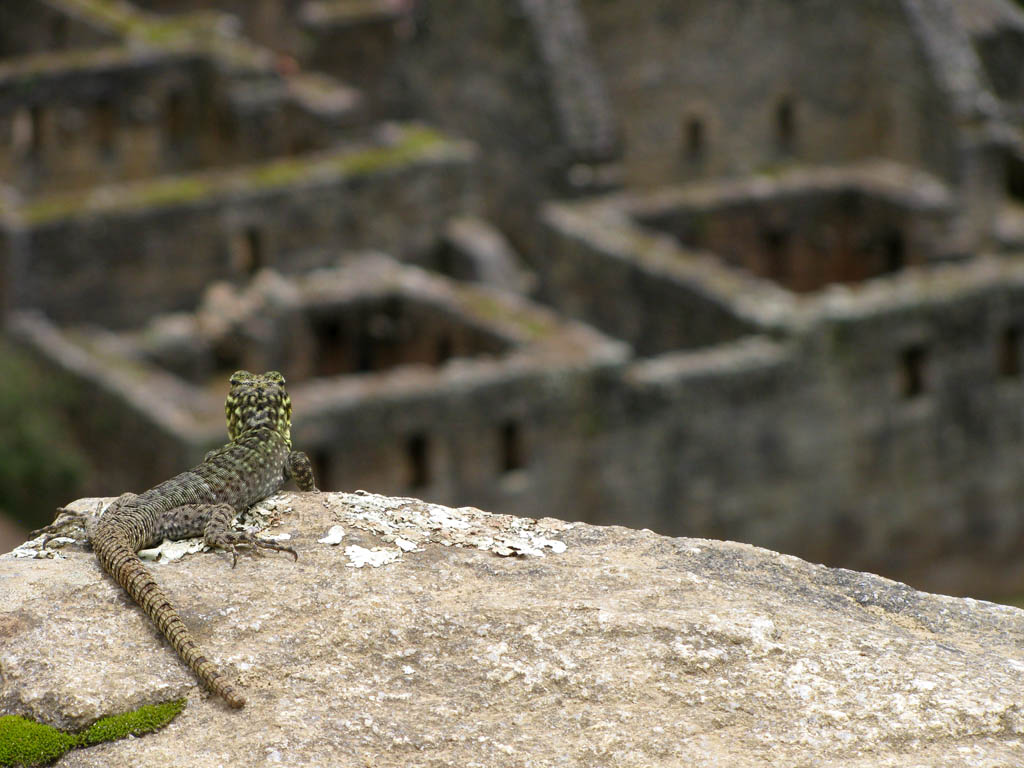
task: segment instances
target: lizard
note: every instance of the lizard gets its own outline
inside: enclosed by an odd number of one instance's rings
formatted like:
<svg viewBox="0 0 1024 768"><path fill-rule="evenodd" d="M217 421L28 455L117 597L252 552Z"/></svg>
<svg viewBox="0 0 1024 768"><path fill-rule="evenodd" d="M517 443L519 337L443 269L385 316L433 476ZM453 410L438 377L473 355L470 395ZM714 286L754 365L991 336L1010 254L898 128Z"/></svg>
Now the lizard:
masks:
<svg viewBox="0 0 1024 768"><path fill-rule="evenodd" d="M169 539L203 536L207 546L231 552L234 569L239 549L258 555L261 548L290 553L298 560L295 550L249 533L229 529L234 516L278 490L291 477L300 490L317 492L310 461L304 453L291 449L291 403L282 374L272 371L260 375L238 370L231 377L225 410L230 443L207 453L202 463L140 494L124 493L99 517L62 509L55 522L31 534L45 536L42 546L55 534L85 519L87 537L103 569L128 592L203 684L234 708L244 707L245 700L233 683L207 658L152 575L137 556L138 551Z"/></svg>

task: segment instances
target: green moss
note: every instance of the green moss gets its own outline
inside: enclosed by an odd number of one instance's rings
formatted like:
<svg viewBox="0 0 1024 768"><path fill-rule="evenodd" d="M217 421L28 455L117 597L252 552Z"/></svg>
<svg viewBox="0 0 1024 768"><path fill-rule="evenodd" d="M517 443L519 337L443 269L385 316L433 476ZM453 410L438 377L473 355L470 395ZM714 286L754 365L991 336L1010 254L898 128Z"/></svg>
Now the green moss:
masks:
<svg viewBox="0 0 1024 768"><path fill-rule="evenodd" d="M184 709L185 699L144 706L135 711L103 718L78 734L73 734L17 716L0 716L0 766L32 766L45 764L54 761L72 748L89 746L123 738L129 735L138 736L155 731L165 726Z"/></svg>
<svg viewBox="0 0 1024 768"><path fill-rule="evenodd" d="M394 4L380 0L347 0L343 2L322 2L309 4L313 7L311 15L316 23L324 25L347 23L368 18L392 18L398 16Z"/></svg>
<svg viewBox="0 0 1024 768"><path fill-rule="evenodd" d="M202 198L209 191L210 185L200 176L182 176L154 180L152 183L132 186L130 200L125 201L133 207L152 207L185 203ZM24 208L23 213L26 219L33 223L62 218L89 209L89 197L87 192L69 195L61 195L43 199Z"/></svg>
<svg viewBox="0 0 1024 768"><path fill-rule="evenodd" d="M400 140L392 145L346 152L331 158L315 157L310 159L290 158L267 163L250 171L246 178L250 187L268 187L285 186L299 181L325 169L345 175L357 175L373 173L385 169L405 165L422 157L427 151L444 143L446 139L437 132L423 126L414 126L403 129Z"/></svg>
<svg viewBox="0 0 1024 768"><path fill-rule="evenodd" d="M39 53L12 60L0 67L0 77L5 85L19 89L18 95L23 97L27 94L31 94L37 85L51 81L55 77L64 78L72 71L107 67L118 61L129 61L133 54L125 49L107 47L95 49L72 49L67 51Z"/></svg>
<svg viewBox="0 0 1024 768"><path fill-rule="evenodd" d="M509 306L488 294L467 291L460 296L464 304L476 317L498 324L513 324L525 338L530 341L535 340L551 333L553 329L551 323L533 312L520 310Z"/></svg>
<svg viewBox="0 0 1024 768"><path fill-rule="evenodd" d="M190 36L189 26L184 21L172 18L158 17L143 13L124 3L107 0L70 0L76 6L87 15L90 20L104 24L113 31L123 36L130 35L154 44L164 44L188 40Z"/></svg>
<svg viewBox="0 0 1024 768"><path fill-rule="evenodd" d="M476 316L492 322L508 321L510 314L507 307L496 298L485 293L470 292L466 291L462 297L463 301L472 311Z"/></svg>
<svg viewBox="0 0 1024 768"><path fill-rule="evenodd" d="M180 699L153 705L148 705L131 712L102 718L78 735L79 746L87 746L123 738L129 735L138 736L158 730L166 725L184 709L186 700Z"/></svg>
<svg viewBox="0 0 1024 768"><path fill-rule="evenodd" d="M191 31L186 27L174 21L163 22L139 23L134 23L130 25L128 32L153 44L164 45L180 42L189 42L191 38Z"/></svg>
<svg viewBox="0 0 1024 768"><path fill-rule="evenodd" d="M167 50L180 50L184 49L203 50L221 60L243 66L262 68L265 62L260 50L246 43L229 38L217 32L216 27L223 15L215 11L197 11L167 16L148 13L119 0L62 0L94 24L105 26L108 31L124 39Z"/></svg>
<svg viewBox="0 0 1024 768"><path fill-rule="evenodd" d="M18 716L2 716L0 720L0 766L39 765L53 761L78 744L77 737L49 726L37 723Z"/></svg>
<svg viewBox="0 0 1024 768"><path fill-rule="evenodd" d="M328 157L289 158L262 164L246 170L196 174L158 179L145 183L132 183L119 188L114 195L99 201L88 192L50 196L25 205L21 211L27 223L36 224L72 216L92 210L124 209L181 204L215 195L223 191L243 189L252 190L285 187L308 178L318 178L325 172L346 176L368 174L413 163L435 148L444 144L445 140L441 134L427 128L415 126L403 130L400 140L393 145L346 152Z"/></svg>
<svg viewBox="0 0 1024 768"><path fill-rule="evenodd" d="M755 175L775 179L782 175L786 169L786 165L776 162L770 162L758 166L755 170Z"/></svg>
<svg viewBox="0 0 1024 768"><path fill-rule="evenodd" d="M110 0L72 0L72 5L85 12L90 21L104 23L116 31L123 32L130 22L132 16L127 13L124 5Z"/></svg>
<svg viewBox="0 0 1024 768"><path fill-rule="evenodd" d="M265 188L269 187L286 186L302 180L310 175L310 163L299 159L283 159L265 164L252 170L248 178L249 186Z"/></svg>
<svg viewBox="0 0 1024 768"><path fill-rule="evenodd" d="M209 187L202 178L192 177L180 177L157 181L141 190L141 195L135 198L136 202L144 207L185 203L200 198L207 192Z"/></svg>
<svg viewBox="0 0 1024 768"><path fill-rule="evenodd" d="M437 132L424 127L417 126L404 130L400 142L390 146L368 149L338 158L337 169L343 173L349 175L372 173L385 168L401 166L419 158L428 150L441 144L445 139Z"/></svg>
<svg viewBox="0 0 1024 768"><path fill-rule="evenodd" d="M27 221L32 223L59 218L72 212L84 205L84 196L69 197L63 196L58 198L50 198L24 207L21 211Z"/></svg>

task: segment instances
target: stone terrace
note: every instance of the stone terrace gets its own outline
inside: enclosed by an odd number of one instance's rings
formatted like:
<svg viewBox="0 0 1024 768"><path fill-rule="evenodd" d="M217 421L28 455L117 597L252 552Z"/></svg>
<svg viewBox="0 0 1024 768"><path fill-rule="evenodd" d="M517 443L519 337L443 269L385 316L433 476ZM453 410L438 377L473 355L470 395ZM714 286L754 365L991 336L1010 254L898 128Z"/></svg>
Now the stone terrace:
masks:
<svg viewBox="0 0 1024 768"><path fill-rule="evenodd" d="M626 371L622 410L607 408L601 456L611 470L594 479L594 497L602 500L586 519L604 522L622 519L668 532L695 530L787 549L804 557L885 572L941 590L971 589L988 595L1024 581L1015 548L1024 535L1017 511L1024 478L1024 265L1018 256L980 256L962 262L904 267L893 274L800 295L641 225L632 214L663 210L669 200L694 199L676 190L546 206L552 269L540 279L551 300L565 312L632 342L639 357ZM614 279L622 289L602 302L586 287ZM716 314L723 319L705 326L692 320ZM665 309L670 294L676 313Z"/></svg>
<svg viewBox="0 0 1024 768"><path fill-rule="evenodd" d="M222 171L165 177L40 198L1 209L0 253L6 252L12 306L38 308L59 322L88 321L123 327L142 321L155 311L191 308L206 284L216 279L243 279L267 265L294 271L326 264L333 246L385 248L406 259L428 252L439 238L446 218L462 210L467 202L472 147L426 129L395 126L381 132L376 143ZM399 216L403 226L393 226Z"/></svg>
<svg viewBox="0 0 1024 768"><path fill-rule="evenodd" d="M294 440L312 455L323 487L381 487L438 498L491 500L525 513L555 498L571 498L575 476L567 444L581 439L592 407L594 376L624 363L625 347L514 296L454 282L377 256L291 278L262 271L248 288L240 290L223 283L212 287L198 313L159 317L145 331L120 333L80 328L62 331L39 315L19 315L11 325L20 339L63 374L74 376L84 397L95 398L89 409L119 414L117 436L101 449L135 485L159 481L176 462L192 463L223 440L223 402L229 374L235 367L280 368L288 378L296 413ZM151 448L135 462L130 447L143 441Z"/></svg>

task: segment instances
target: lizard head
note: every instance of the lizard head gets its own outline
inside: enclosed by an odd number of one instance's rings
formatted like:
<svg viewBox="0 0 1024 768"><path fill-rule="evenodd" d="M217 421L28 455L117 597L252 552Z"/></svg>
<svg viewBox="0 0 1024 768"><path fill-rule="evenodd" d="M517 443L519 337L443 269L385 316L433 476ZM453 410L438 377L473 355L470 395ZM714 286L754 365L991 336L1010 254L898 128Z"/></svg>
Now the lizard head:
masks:
<svg viewBox="0 0 1024 768"><path fill-rule="evenodd" d="M290 445L291 401L285 387L285 379L278 371L272 371L261 374L253 374L247 371L237 371L230 378L231 387L225 404L228 432L231 440L235 440L246 430L258 427L270 428L280 433Z"/></svg>

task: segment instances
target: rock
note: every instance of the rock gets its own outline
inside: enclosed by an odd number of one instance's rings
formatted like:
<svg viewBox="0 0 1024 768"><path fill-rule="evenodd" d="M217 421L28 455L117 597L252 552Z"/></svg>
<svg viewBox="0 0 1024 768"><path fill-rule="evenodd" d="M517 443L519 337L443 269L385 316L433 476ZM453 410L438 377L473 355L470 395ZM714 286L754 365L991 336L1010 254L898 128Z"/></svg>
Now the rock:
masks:
<svg viewBox="0 0 1024 768"><path fill-rule="evenodd" d="M99 717L186 694L188 708L162 733L71 752L61 766L155 765L594 766L1004 766L1024 763L1024 611L978 601L925 594L873 575L827 568L740 543L668 538L645 531L509 517L364 494L280 494L263 503L255 519L280 520L267 534L288 534L300 557L243 558L233 571L227 555L199 554L152 568L209 655L239 680L249 704L239 713L207 695L146 618L85 550L71 543L54 558L36 559L28 546L0 558L0 714L20 714L63 728L80 728ZM343 545L326 543L333 525L344 528Z"/></svg>

